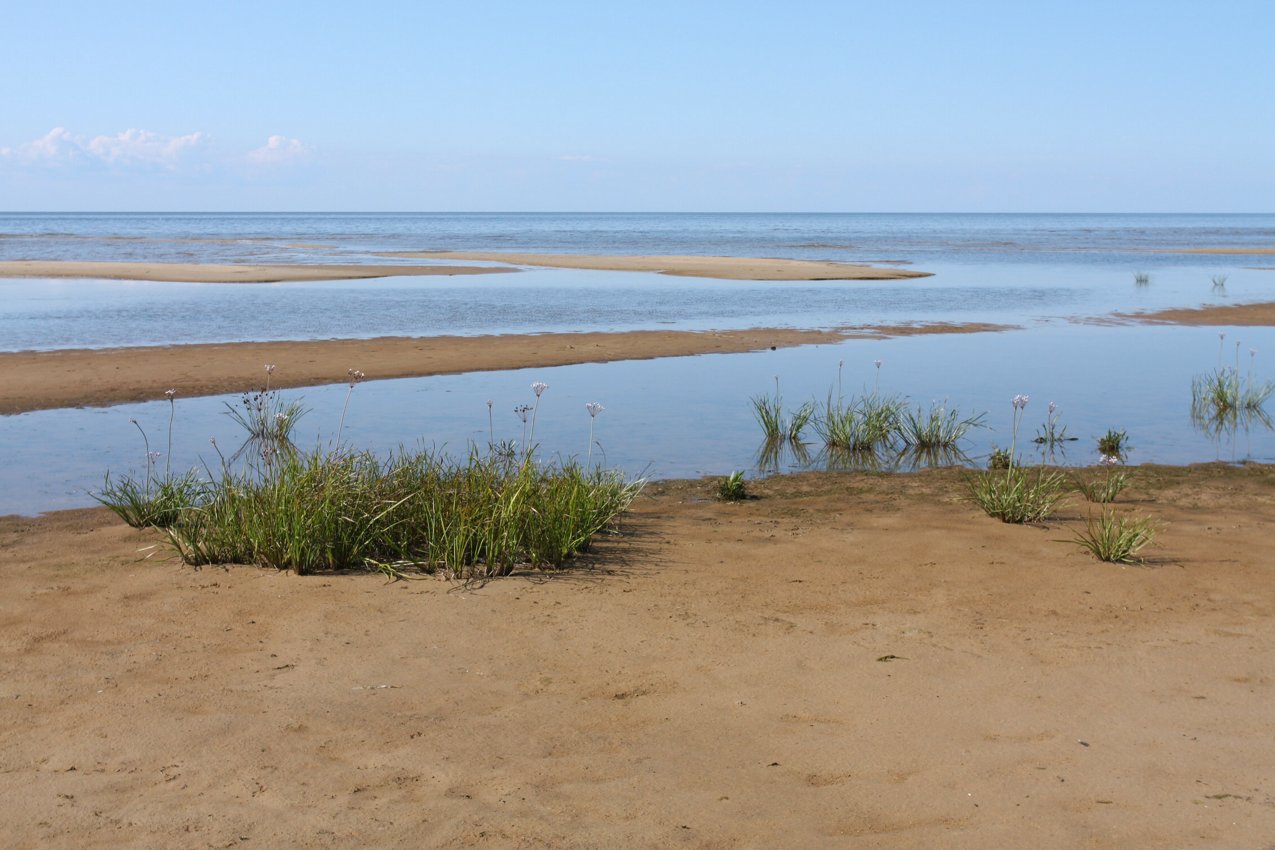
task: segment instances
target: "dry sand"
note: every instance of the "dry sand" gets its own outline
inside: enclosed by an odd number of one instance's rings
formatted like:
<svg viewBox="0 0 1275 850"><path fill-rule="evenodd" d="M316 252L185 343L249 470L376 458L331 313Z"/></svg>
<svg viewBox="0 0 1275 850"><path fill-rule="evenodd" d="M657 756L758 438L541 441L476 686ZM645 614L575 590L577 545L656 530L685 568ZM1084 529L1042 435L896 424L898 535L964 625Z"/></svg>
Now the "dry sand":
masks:
<svg viewBox="0 0 1275 850"><path fill-rule="evenodd" d="M1275 835L1275 598L1269 554L1275 542L1275 475L1271 468L1140 469L1126 510L1149 514L1164 526L1148 567L1102 565L1066 541L1088 509L1073 501L1046 527L1003 526L962 501L958 474L789 476L753 486L763 499L732 505L706 500L704 482L660 484L641 497L621 536L598 547L590 569L551 577L515 577L469 588L434 580L389 584L375 575L292 576L248 567L194 571L169 561L156 533L131 531L101 509L0 522L0 843L19 848L145 847L800 848L1268 848Z"/></svg>
<svg viewBox="0 0 1275 850"><path fill-rule="evenodd" d="M1116 313L1118 319L1132 319L1143 323L1209 326L1275 326L1275 301L1240 305L1213 305L1197 308L1179 308L1141 313Z"/></svg>
<svg viewBox="0 0 1275 850"><path fill-rule="evenodd" d="M7 376L0 386L0 415L60 407L101 405L155 399L170 387L187 397L253 390L265 382L264 364L278 365L271 382L276 388L345 383L348 369L360 369L371 379L394 378L699 354L747 351L840 341L850 337L994 331L1005 329L1000 325L935 323L928 325L876 326L836 331L761 329L710 332L640 331L621 333L569 333L467 337L380 338L359 340L206 344L177 346L0 353L0 370Z"/></svg>
<svg viewBox="0 0 1275 850"><path fill-rule="evenodd" d="M423 265L296 264L280 265L246 265L187 263L89 262L77 261L0 261L0 278L82 278L174 282L215 283L255 283L363 279L401 276L486 274L517 271L506 267Z"/></svg>
<svg viewBox="0 0 1275 850"><path fill-rule="evenodd" d="M753 258L698 256L618 256L528 253L436 251L418 252L392 252L381 255L404 258L470 261L496 261L510 264L578 269L655 272L668 275L741 280L791 281L812 280L889 280L925 277L933 273L891 268L886 268L830 262L774 258Z"/></svg>

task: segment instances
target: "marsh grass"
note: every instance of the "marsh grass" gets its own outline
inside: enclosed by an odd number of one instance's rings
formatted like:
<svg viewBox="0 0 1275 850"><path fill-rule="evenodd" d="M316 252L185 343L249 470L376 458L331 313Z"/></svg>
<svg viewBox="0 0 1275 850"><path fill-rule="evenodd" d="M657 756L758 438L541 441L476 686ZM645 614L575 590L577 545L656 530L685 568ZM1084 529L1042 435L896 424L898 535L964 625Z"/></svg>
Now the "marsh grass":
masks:
<svg viewBox="0 0 1275 850"><path fill-rule="evenodd" d="M894 444L901 416L906 407L902 399L876 393L847 401L833 397L830 392L821 411L812 417L812 426L827 448L844 452L871 452Z"/></svg>
<svg viewBox="0 0 1275 850"><path fill-rule="evenodd" d="M755 396L750 399L754 417L762 429L765 440L769 442L800 442L803 432L810 422L815 411L814 402L806 402L788 416L784 412L782 396L780 392L778 377L775 377L775 395L763 395Z"/></svg>
<svg viewBox="0 0 1275 850"><path fill-rule="evenodd" d="M1149 274L1142 272L1136 272L1134 275L1134 281L1136 285L1141 287L1149 285L1151 281L1151 277Z"/></svg>
<svg viewBox="0 0 1275 850"><path fill-rule="evenodd" d="M896 429L898 436L907 447L920 450L955 449L971 428L982 427L983 413L962 418L958 409L949 409L944 405L934 404L927 412L920 408L903 410L897 420Z"/></svg>
<svg viewBox="0 0 1275 850"><path fill-rule="evenodd" d="M1212 288L1215 290L1224 290L1228 280L1228 276L1224 274L1218 274L1220 275L1215 275L1211 278Z"/></svg>
<svg viewBox="0 0 1275 850"><path fill-rule="evenodd" d="M282 455L269 476L231 475L217 483L168 530L169 540L186 564L249 563L302 573L356 569L442 571L455 578L473 579L507 575L521 564L540 569L558 569L575 554L587 550L594 535L610 526L637 494L645 482L626 480L621 473L565 462L541 466L529 457L513 460L471 452L463 463L429 451L401 451L385 460L372 453L335 450Z"/></svg>
<svg viewBox="0 0 1275 850"><path fill-rule="evenodd" d="M107 472L101 490L90 494L94 499L108 508L133 528L153 527L166 528L178 523L183 511L199 501L207 484L193 471L179 477L155 478L140 482L127 474L114 481Z"/></svg>
<svg viewBox="0 0 1275 850"><path fill-rule="evenodd" d="M255 392L243 394L239 404L226 403L224 413L240 426L247 435L245 441L232 457L232 462L247 454L260 455L264 452L280 454L293 454L298 450L291 437L297 421L308 411L298 400L283 400L277 390L263 389Z"/></svg>
<svg viewBox="0 0 1275 850"><path fill-rule="evenodd" d="M1138 552L1154 541L1155 530L1150 518L1122 517L1114 511L1104 510L1096 520L1091 514L1084 529L1076 533L1072 541L1103 562L1134 564L1143 562Z"/></svg>

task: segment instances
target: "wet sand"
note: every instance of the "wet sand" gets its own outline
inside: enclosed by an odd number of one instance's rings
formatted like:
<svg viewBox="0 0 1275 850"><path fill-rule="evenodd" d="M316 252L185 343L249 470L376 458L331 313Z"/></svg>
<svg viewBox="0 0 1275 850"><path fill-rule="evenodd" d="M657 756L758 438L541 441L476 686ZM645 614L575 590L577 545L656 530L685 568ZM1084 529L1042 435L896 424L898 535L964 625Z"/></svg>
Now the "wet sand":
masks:
<svg viewBox="0 0 1275 850"><path fill-rule="evenodd" d="M393 252L380 255L412 259L437 259L467 261L490 261L521 265L576 269L653 272L668 275L723 279L771 281L858 280L895 280L933 276L928 272L829 262L774 258L753 258L698 256L617 256L531 253L424 251L420 252Z"/></svg>
<svg viewBox="0 0 1275 850"><path fill-rule="evenodd" d="M101 509L0 521L0 833L12 847L402 846L476 848L1044 848L1266 847L1275 833L1275 738L1269 733L1275 694L1275 607L1267 555L1275 544L1275 471L1215 466L1138 471L1124 509L1152 516L1163 527L1148 567L1102 565L1067 541L1089 510L1073 500L1045 527L1004 526L963 501L960 475L799 475L752 484L761 499L733 505L709 501L703 481L654 485L582 570L551 577L516 577L468 588L433 579L392 584L368 574L299 577L248 567L189 569L169 560L157 533L132 531Z"/></svg>
<svg viewBox="0 0 1275 850"><path fill-rule="evenodd" d="M208 283L259 283L365 279L399 276L464 275L510 272L517 269L502 267L456 266L445 265L337 264L254 265L220 264L54 261L0 261L0 278L66 278Z"/></svg>
<svg viewBox="0 0 1275 850"><path fill-rule="evenodd" d="M932 333L962 333L1004 330L1004 325L939 323L926 325L876 326L841 330L760 329L705 332L675 331L639 331L623 333L567 333L465 337L435 337L208 344L174 346L0 353L0 370L7 376L0 386L0 415L61 407L104 405L158 399L167 388L175 388L182 397L251 391L265 383L264 364L276 364L270 385L281 388L345 383L348 369L362 370L370 380L716 353L730 353L842 341L847 338Z"/></svg>
<svg viewBox="0 0 1275 850"><path fill-rule="evenodd" d="M1144 323L1157 324L1172 324L1206 326L1275 326L1275 301L1240 305L1213 305L1197 308L1179 308L1141 313L1116 313L1116 318L1133 320Z"/></svg>

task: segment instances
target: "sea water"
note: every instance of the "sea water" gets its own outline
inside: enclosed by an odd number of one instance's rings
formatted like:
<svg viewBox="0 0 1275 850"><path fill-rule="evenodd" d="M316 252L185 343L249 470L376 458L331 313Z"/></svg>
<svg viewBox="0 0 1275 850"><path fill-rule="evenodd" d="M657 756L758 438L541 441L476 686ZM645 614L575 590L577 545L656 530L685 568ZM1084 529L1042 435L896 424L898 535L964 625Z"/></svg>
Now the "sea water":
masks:
<svg viewBox="0 0 1275 850"><path fill-rule="evenodd" d="M811 445L808 454L759 455L760 432L750 413L749 397L774 391L776 376L788 408L838 392L849 396L879 389L905 396L913 405L943 404L985 419L963 444L964 462L978 464L993 447L1011 443L1009 397L1033 396L1017 446L1027 458L1051 400L1072 437L1049 460L1082 466L1096 461L1096 437L1110 428L1129 431L1132 462L1275 461L1275 440L1266 421L1256 417L1221 432L1197 425L1190 413L1191 377L1236 359L1259 380L1275 378L1275 331L1264 328L1093 326L1085 321L1120 311L1271 300L1275 279L1262 256L1163 254L1165 248L1275 245L1275 216L337 215L0 215L0 258L211 262L380 262L375 252L424 248L760 255L898 263L936 273L930 278L872 282L738 282L669 277L651 274L542 269L507 275L252 285L49 280L0 280L0 351L248 340L663 328L833 327L941 321L1001 323L1019 331L861 340L798 349L367 382L354 389L343 437L347 443L382 451L421 443L460 453L492 441L528 439L512 408L532 401L529 383L548 382L534 435L543 456L591 456L636 475L671 477L843 467ZM104 471L144 473L143 444L132 418L147 431L153 448L165 449L169 405L159 401L97 409L66 409L0 417L0 514L87 505ZM238 436L224 409L238 397L178 399L172 468L216 466L208 438L233 447ZM330 445L348 389L342 385L284 392L311 408L296 430L301 446ZM589 448L587 400L605 404ZM908 458L885 456L871 464L908 469ZM1135 286L1133 271L1150 273L1151 285Z"/></svg>

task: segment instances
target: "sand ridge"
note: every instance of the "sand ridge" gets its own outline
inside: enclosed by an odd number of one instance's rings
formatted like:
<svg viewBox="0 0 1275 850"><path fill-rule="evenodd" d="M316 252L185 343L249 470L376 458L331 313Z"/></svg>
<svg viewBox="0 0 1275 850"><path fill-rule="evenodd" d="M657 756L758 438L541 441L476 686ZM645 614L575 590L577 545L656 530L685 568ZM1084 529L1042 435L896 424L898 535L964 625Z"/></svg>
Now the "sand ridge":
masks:
<svg viewBox="0 0 1275 850"><path fill-rule="evenodd" d="M380 255L410 259L439 259L465 261L490 261L521 265L576 269L653 272L668 275L737 280L780 281L854 280L899 280L933 276L929 272L822 261L774 258L662 255L582 255L572 254L448 251L421 251L417 252L387 252Z"/></svg>
<svg viewBox="0 0 1275 850"><path fill-rule="evenodd" d="M44 260L40 261L0 261L0 278L63 278L205 283L262 283L368 279L398 276L472 275L512 272L518 269L505 267L431 265L355 264L252 264L164 263Z"/></svg>
<svg viewBox="0 0 1275 850"><path fill-rule="evenodd" d="M263 385L265 364L276 364L271 386L282 388L344 383L349 369L359 369L371 380L715 353L734 353L800 345L835 343L853 337L999 331L1007 328L998 325L937 323L928 325L871 326L840 330L764 329L710 331L639 331L615 333L558 333L464 337L453 336L201 344L171 346L0 353L0 368L7 375L0 387L0 415L60 407L101 405L157 399L170 387L184 397L250 391Z"/></svg>
<svg viewBox="0 0 1275 850"><path fill-rule="evenodd" d="M1269 729L1275 691L1275 622L1266 554L1275 542L1275 469L1212 465L1179 470L1139 468L1120 510L1151 515L1163 529L1145 568L1101 564L1065 541L1086 517L1087 505L1070 500L1046 527L1005 526L967 504L959 474L786 476L752 484L760 499L732 505L710 500L707 481L654 484L581 570L466 587L435 580L392 583L364 574L299 577L248 567L190 569L168 560L157 533L132 531L102 509L0 520L0 832L16 847L421 846L471 848L957 848L1265 847L1275 833L1275 741Z"/></svg>
<svg viewBox="0 0 1275 850"><path fill-rule="evenodd" d="M1114 314L1115 318L1150 324L1171 324L1205 326L1275 326L1275 302L1260 302L1240 305L1211 305L1195 308L1171 308L1151 312L1123 313Z"/></svg>

